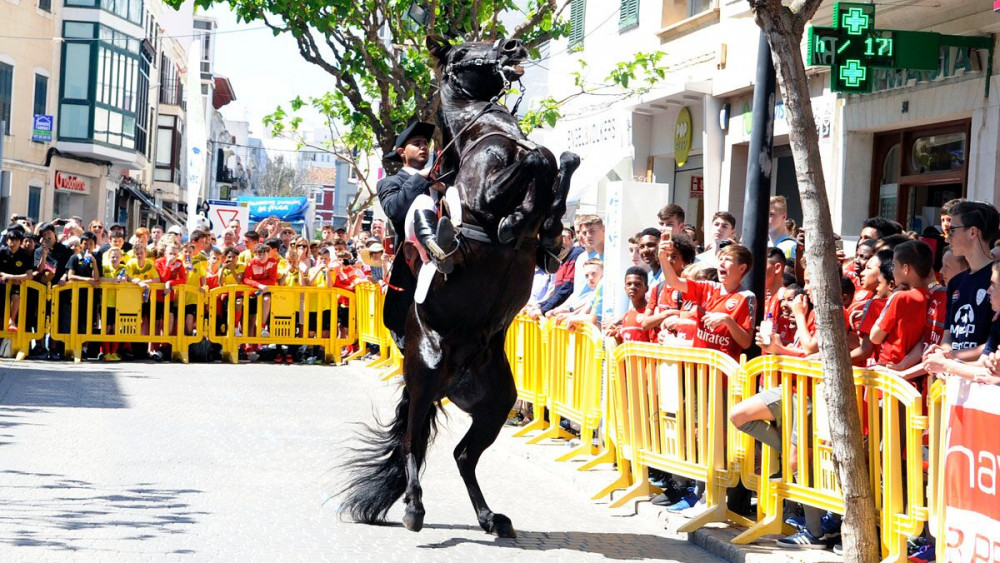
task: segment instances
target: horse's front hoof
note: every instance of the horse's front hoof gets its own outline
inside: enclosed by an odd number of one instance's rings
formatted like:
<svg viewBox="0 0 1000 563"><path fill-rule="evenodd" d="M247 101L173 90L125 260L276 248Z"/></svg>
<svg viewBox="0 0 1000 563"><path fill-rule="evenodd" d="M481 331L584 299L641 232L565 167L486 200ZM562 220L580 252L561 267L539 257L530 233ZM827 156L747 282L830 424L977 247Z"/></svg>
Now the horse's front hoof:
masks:
<svg viewBox="0 0 1000 563"><path fill-rule="evenodd" d="M402 520L403 525L410 531L418 532L422 530L425 511L422 510L418 511L408 508L407 508L404 513Z"/></svg>
<svg viewBox="0 0 1000 563"><path fill-rule="evenodd" d="M496 534L498 538L516 538L516 532L513 527L511 520L503 514L494 514L492 520L492 532Z"/></svg>

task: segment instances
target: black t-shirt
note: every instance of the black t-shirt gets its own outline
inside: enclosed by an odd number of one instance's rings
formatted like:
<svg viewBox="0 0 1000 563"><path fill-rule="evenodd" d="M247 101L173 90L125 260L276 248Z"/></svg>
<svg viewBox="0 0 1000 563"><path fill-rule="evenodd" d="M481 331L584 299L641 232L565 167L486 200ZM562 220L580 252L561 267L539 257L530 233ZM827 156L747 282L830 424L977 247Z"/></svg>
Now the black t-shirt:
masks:
<svg viewBox="0 0 1000 563"><path fill-rule="evenodd" d="M13 275L21 275L31 270L33 266L33 258L23 247L16 252L11 252L9 247L4 246L0 251L0 272Z"/></svg>
<svg viewBox="0 0 1000 563"><path fill-rule="evenodd" d="M988 339L983 352L984 355L993 353L1000 348L1000 318L992 322Z"/></svg>
<svg viewBox="0 0 1000 563"><path fill-rule="evenodd" d="M50 283L58 282L65 274L69 259L73 254L72 250L68 247L61 243L55 243L49 252L44 264L41 264L41 259L43 248L40 246L36 249L33 262L35 266L35 270L41 272L47 269L54 271L55 273Z"/></svg>
<svg viewBox="0 0 1000 563"><path fill-rule="evenodd" d="M988 340L994 314L992 310L988 293L992 268L992 262L975 272L965 271L955 276L948 284L948 292L947 319L953 351L977 348Z"/></svg>
<svg viewBox="0 0 1000 563"><path fill-rule="evenodd" d="M96 259L92 255L88 256L83 254L73 254L69 260L67 266L67 270L78 276L92 278L94 273L94 269L97 263Z"/></svg>

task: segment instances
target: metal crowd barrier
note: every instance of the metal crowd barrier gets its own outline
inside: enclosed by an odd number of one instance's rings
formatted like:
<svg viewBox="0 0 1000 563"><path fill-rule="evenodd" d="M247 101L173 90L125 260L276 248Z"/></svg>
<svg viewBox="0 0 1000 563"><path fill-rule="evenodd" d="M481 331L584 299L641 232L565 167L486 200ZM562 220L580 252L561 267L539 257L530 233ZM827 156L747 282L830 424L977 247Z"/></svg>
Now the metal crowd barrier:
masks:
<svg viewBox="0 0 1000 563"><path fill-rule="evenodd" d="M823 395L822 364L781 356L764 356L747 363L743 369L744 376L752 380L763 374L766 387L782 386L782 431L781 482L759 477L772 474L770 446L762 446L761 472L754 477L750 462L742 467L747 486L756 481L763 518L732 541L738 544L749 543L765 535L783 532L783 504L787 501L798 502L821 509L844 514L844 501L835 470L826 405ZM921 435L929 420L924 416L919 392L905 381L897 377L870 370L855 369L856 398L862 418L867 419L867 438L869 477L876 494L876 507L879 511L883 553L888 561L906 558L906 538L920 534L929 513L925 507ZM792 431L799 437L794 457L797 467L792 471L793 452Z"/></svg>
<svg viewBox="0 0 1000 563"><path fill-rule="evenodd" d="M223 360L238 363L239 347L252 345L323 346L326 363L341 363L341 347L354 344L356 332L355 297L353 292L337 288L289 286L272 286L264 294L249 286L225 286L210 290L207 301L211 304L208 319L208 336L210 341L223 346ZM344 326L348 331L345 337L339 336L338 309L338 298L348 298L349 321ZM269 307L268 318L262 313Z"/></svg>
<svg viewBox="0 0 1000 563"><path fill-rule="evenodd" d="M728 511L726 504L726 489L738 483L739 470L726 455L726 409L728 380L737 376L740 364L727 356L714 350L666 347L655 344L629 342L615 349L615 393L623 441L629 444L626 455L630 460L635 482L629 490L610 506L617 507L635 499L647 498L655 492L647 477L650 468L705 483L705 509L678 530L690 533L708 523L730 520L743 523L744 519Z"/></svg>
<svg viewBox="0 0 1000 563"><path fill-rule="evenodd" d="M379 368L387 366L390 362L390 348L391 338L382 321L384 296L378 283L363 282L356 285L354 289L357 326L358 351L344 359L348 361L367 355L370 346L378 347L379 358L370 363L368 367Z"/></svg>
<svg viewBox="0 0 1000 563"><path fill-rule="evenodd" d="M28 280L3 284L2 314L0 316L0 339L5 339L10 342L11 356L18 360L23 360L29 353L32 340L42 340L48 331L48 317L46 312L49 300L48 287L35 281ZM16 319L12 319L13 312L11 295L13 291L19 291L19 305Z"/></svg>
<svg viewBox="0 0 1000 563"><path fill-rule="evenodd" d="M84 346L89 343L107 343L162 344L171 345L172 358L187 363L189 345L201 340L205 335L185 333L185 311L192 309L195 316L195 327L202 327L204 322L204 294L199 288L186 285L173 286L168 292L164 283L150 283L147 291L139 285L127 282L89 282L75 281L49 288L50 312L49 333L52 339L62 342L78 363L82 360ZM113 296L116 305L112 308L108 306Z"/></svg>
<svg viewBox="0 0 1000 563"><path fill-rule="evenodd" d="M544 391L545 386L543 364L543 349L542 328L539 322L525 316L518 316L509 328L506 336L505 347L517 391L518 399L532 404L532 421L516 432L514 436L524 436L532 432L547 428L544 412L546 399Z"/></svg>
<svg viewBox="0 0 1000 563"><path fill-rule="evenodd" d="M556 460L567 461L581 455L594 455L596 451L593 441L601 420L601 388L603 351L603 337L598 329L591 325L576 325L568 327L549 321L544 328L543 345L543 363L548 384L546 390L546 405L549 410L549 428L528 440L530 445L551 438L574 438L559 425L563 418L580 425L579 445Z"/></svg>

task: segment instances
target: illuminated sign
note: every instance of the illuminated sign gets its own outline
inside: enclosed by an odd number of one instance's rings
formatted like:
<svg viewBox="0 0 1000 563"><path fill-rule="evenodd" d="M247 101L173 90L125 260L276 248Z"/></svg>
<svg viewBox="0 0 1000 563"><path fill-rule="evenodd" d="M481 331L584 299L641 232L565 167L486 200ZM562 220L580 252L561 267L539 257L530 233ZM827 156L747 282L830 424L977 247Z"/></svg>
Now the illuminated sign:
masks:
<svg viewBox="0 0 1000 563"><path fill-rule="evenodd" d="M875 29L875 4L836 2L833 7L833 28L821 27L809 28L807 61L812 65L831 66L831 90L839 92L858 93L871 92L874 68L904 68L918 70L933 70L938 67L941 34Z"/></svg>

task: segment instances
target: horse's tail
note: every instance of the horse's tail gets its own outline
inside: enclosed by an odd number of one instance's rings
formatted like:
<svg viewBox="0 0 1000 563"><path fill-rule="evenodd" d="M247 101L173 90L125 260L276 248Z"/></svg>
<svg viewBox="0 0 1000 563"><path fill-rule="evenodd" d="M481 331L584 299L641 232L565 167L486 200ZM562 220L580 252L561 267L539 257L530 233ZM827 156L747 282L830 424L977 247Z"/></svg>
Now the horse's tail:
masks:
<svg viewBox="0 0 1000 563"><path fill-rule="evenodd" d="M407 431L407 424L410 401L409 392L404 388L392 422L386 425L377 420L373 425L361 424L357 436L361 446L350 448L345 459L339 466L347 472L347 481L339 493L342 498L341 512L349 515L354 521L371 524L383 522L387 513L393 505L405 492L407 479L402 448L402 443ZM424 436L432 436L437 406L432 404L425 423ZM422 465L425 451L415 452ZM427 442L421 439L424 449Z"/></svg>

